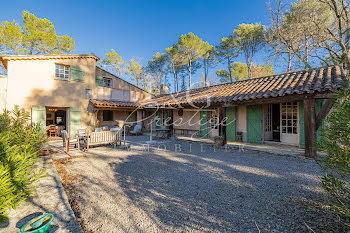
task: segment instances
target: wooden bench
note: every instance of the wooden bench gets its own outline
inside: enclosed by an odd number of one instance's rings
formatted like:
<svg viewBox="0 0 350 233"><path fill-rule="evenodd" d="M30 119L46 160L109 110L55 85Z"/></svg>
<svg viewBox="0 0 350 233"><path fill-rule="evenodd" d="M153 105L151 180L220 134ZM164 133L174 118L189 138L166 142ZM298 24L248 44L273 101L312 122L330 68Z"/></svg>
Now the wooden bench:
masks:
<svg viewBox="0 0 350 233"><path fill-rule="evenodd" d="M175 134L186 136L190 136L188 135L195 136L199 136L199 130L188 129L184 128L175 128L173 129Z"/></svg>
<svg viewBox="0 0 350 233"><path fill-rule="evenodd" d="M89 133L86 139L86 150L88 150L90 146L97 145L113 144L118 145L118 144L121 145L121 140L122 130L118 130L120 131L111 131L93 132Z"/></svg>

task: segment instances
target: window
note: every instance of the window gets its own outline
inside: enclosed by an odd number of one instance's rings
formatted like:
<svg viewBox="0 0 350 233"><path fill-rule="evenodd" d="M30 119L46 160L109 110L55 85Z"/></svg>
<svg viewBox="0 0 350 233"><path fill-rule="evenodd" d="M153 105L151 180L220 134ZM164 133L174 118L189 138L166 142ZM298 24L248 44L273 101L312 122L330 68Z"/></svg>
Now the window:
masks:
<svg viewBox="0 0 350 233"><path fill-rule="evenodd" d="M209 120L210 129L217 129L218 127L218 121L219 123L218 115L216 111L211 111L210 113L209 111L210 122Z"/></svg>
<svg viewBox="0 0 350 233"><path fill-rule="evenodd" d="M87 99L91 99L92 97L92 90L90 89L85 89L85 98Z"/></svg>
<svg viewBox="0 0 350 233"><path fill-rule="evenodd" d="M282 122L281 123L282 129L282 133L293 134L297 134L298 107L298 106L297 102L291 102L289 103L282 103L281 106L281 118Z"/></svg>
<svg viewBox="0 0 350 233"><path fill-rule="evenodd" d="M111 89L112 85L112 79L108 78L103 77L105 78L103 78L103 83L105 87L110 87Z"/></svg>
<svg viewBox="0 0 350 233"><path fill-rule="evenodd" d="M164 110L159 110L159 114L158 118L159 116L159 120L158 123L159 121L159 126L166 126L167 116L167 112Z"/></svg>
<svg viewBox="0 0 350 233"><path fill-rule="evenodd" d="M70 78L70 67L68 66L56 64L55 77L59 79L65 80L69 80Z"/></svg>
<svg viewBox="0 0 350 233"><path fill-rule="evenodd" d="M104 110L103 113L103 121L113 121L113 112L110 110Z"/></svg>

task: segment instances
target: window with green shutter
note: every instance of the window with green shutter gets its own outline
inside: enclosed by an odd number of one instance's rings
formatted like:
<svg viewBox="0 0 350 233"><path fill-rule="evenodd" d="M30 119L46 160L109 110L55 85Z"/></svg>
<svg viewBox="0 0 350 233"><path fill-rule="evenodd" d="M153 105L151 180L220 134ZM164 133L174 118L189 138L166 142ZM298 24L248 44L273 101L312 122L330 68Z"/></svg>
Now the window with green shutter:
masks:
<svg viewBox="0 0 350 233"><path fill-rule="evenodd" d="M82 124L81 117L81 108L79 107L71 107L70 110L70 126L69 130L70 138L75 138L77 134L77 130L81 128L81 122Z"/></svg>
<svg viewBox="0 0 350 233"><path fill-rule="evenodd" d="M72 66L70 67L71 73L71 80L73 81L84 82L85 80L85 74L83 70L81 68L77 66Z"/></svg>
<svg viewBox="0 0 350 233"><path fill-rule="evenodd" d="M260 143L262 142L262 132L261 134L262 128L262 106L260 105L248 105L246 114L247 120L247 142Z"/></svg>
<svg viewBox="0 0 350 233"><path fill-rule="evenodd" d="M32 119L32 123L36 123L41 125L39 126L44 129L45 129L46 123L46 110L45 106L32 106L32 113L31 115Z"/></svg>
<svg viewBox="0 0 350 233"><path fill-rule="evenodd" d="M96 76L95 79L96 86L104 86L104 80L102 76Z"/></svg>
<svg viewBox="0 0 350 233"><path fill-rule="evenodd" d="M226 109L226 118L227 116L226 125L226 137L228 141L236 141L236 107L229 107L227 108Z"/></svg>
<svg viewBox="0 0 350 233"><path fill-rule="evenodd" d="M203 138L208 138L208 112L205 108L204 110L200 110L200 137Z"/></svg>

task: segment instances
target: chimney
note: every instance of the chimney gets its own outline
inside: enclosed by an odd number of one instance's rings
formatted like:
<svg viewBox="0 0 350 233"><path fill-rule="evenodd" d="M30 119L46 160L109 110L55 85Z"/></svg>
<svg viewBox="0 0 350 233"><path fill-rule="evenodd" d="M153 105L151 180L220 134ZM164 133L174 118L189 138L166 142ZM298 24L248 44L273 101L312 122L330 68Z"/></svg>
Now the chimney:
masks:
<svg viewBox="0 0 350 233"><path fill-rule="evenodd" d="M160 95L164 95L168 94L168 86L167 86L163 84L161 84L160 89Z"/></svg>

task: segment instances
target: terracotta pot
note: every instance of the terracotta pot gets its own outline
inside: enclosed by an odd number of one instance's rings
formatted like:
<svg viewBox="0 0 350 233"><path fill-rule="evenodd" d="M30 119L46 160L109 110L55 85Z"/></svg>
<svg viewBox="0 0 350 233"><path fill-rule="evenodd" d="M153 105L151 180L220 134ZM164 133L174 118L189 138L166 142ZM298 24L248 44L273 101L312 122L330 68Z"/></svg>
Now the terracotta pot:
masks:
<svg viewBox="0 0 350 233"><path fill-rule="evenodd" d="M221 136L218 136L214 137L214 142L216 147L220 147L224 145L224 138Z"/></svg>

